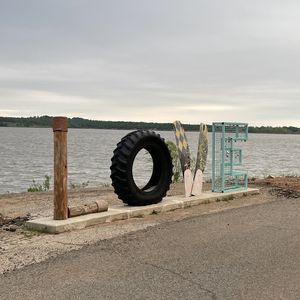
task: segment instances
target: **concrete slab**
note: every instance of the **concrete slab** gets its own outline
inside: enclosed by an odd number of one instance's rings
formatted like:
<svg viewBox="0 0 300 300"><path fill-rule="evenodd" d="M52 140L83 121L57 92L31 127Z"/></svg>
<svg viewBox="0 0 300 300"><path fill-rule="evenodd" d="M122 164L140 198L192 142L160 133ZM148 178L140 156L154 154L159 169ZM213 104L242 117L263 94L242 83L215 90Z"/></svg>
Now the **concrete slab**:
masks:
<svg viewBox="0 0 300 300"><path fill-rule="evenodd" d="M125 206L119 205L110 207L107 212L97 213L85 215L67 219L68 220L54 220L51 218L42 218L29 221L25 224L27 229L55 234L68 231L80 229L90 226L121 220L125 220L131 218L144 217L147 215L176 210L176 209L185 208L205 203L230 199L233 197L245 196L259 193L259 189L250 189L224 193L219 193L205 192L201 195L187 198L181 196L165 197L160 203L147 206L132 207L124 205Z"/></svg>
<svg viewBox="0 0 300 300"><path fill-rule="evenodd" d="M72 218L65 220L54 220L50 217L42 218L37 219L26 222L25 226L28 229L33 230L50 233L59 233L73 230L78 229L82 229L86 227L104 223L107 222L111 222L119 220L124 220L129 218L128 212L124 211L123 212L114 210L110 208L107 212L97 213L90 214Z"/></svg>

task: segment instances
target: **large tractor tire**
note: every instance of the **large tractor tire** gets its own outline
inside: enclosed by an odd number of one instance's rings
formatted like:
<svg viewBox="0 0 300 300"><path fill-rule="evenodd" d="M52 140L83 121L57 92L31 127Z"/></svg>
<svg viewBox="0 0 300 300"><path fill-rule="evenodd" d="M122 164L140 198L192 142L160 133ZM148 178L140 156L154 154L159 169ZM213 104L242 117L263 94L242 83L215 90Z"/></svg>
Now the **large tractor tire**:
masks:
<svg viewBox="0 0 300 300"><path fill-rule="evenodd" d="M172 171L173 168L171 156L167 146L163 139L153 131L139 130L130 133L123 138L117 145L112 158L111 173L112 184L117 195L126 204L134 206L148 205L160 202L169 189L173 172ZM136 155L143 149L147 150L151 156L153 161L153 170L149 181L143 188L139 188L136 184L133 177L133 165Z"/></svg>

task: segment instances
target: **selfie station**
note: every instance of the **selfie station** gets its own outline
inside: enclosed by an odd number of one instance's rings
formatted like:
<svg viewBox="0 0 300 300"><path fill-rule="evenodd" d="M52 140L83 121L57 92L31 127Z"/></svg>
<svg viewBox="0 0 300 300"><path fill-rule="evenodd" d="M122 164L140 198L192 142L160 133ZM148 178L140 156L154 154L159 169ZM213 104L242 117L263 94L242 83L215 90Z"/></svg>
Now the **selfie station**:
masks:
<svg viewBox="0 0 300 300"><path fill-rule="evenodd" d="M111 178L114 191L121 201L119 205L110 205L105 200L99 200L77 206L69 206L68 199L68 163L67 147L68 119L64 117L54 117L53 122L54 152L54 168L53 217L41 218L28 221L25 226L31 230L53 233L59 233L83 228L104 223L132 218L139 218L148 215L161 213L217 201L228 200L228 193L231 198L247 194L255 194L260 192L256 189L247 189L247 173L239 169L242 164L242 151L238 144L248 139L248 125L243 123L214 123L212 127L212 154L213 158L212 191L204 191L203 185L208 153L208 127L204 124L200 124L196 163L193 167L188 143L183 126L179 121L174 121L174 130L178 156L172 157L169 149L163 138L157 133L151 130L136 130L123 137L114 150L111 160ZM133 176L133 165L138 153L143 150L147 150L153 159L152 174L148 182L142 187L138 187ZM172 181L174 159L179 159L181 166L184 184L182 195L166 197Z"/></svg>

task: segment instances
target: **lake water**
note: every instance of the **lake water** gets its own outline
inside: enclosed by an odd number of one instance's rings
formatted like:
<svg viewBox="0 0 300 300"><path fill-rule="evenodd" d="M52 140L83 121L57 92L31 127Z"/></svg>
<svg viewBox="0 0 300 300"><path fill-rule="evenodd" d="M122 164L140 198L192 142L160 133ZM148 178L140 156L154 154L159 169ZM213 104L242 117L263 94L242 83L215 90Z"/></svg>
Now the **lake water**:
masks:
<svg viewBox="0 0 300 300"><path fill-rule="evenodd" d="M0 193L26 191L33 179L41 183L46 175L53 175L53 136L52 129L28 128L0 128ZM68 135L68 154L69 182L75 184L89 182L89 187L110 184L110 168L112 153L118 141L130 131L120 130L76 129L70 129ZM263 177L269 175L300 175L300 135L278 135L250 134L247 142L243 143L244 155L244 169L248 171L249 177ZM147 160L138 164L135 174L141 180L145 180L150 175L144 170L152 167L151 163ZM198 140L198 132L186 132L192 154L195 157ZM208 163L206 172L206 179L211 177L211 151L209 151ZM165 139L175 141L173 132L159 132Z"/></svg>

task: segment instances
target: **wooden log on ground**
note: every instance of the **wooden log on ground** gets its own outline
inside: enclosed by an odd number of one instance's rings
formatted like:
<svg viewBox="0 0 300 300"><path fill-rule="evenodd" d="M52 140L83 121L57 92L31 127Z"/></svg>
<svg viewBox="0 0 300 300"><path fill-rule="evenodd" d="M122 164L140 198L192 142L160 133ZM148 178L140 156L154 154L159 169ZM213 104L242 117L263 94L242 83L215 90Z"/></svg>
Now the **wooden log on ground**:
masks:
<svg viewBox="0 0 300 300"><path fill-rule="evenodd" d="M68 210L68 217L75 217L77 216L84 215L92 213L103 212L108 210L108 204L106 201L102 200L98 200L90 203L81 205L79 206L69 207Z"/></svg>

